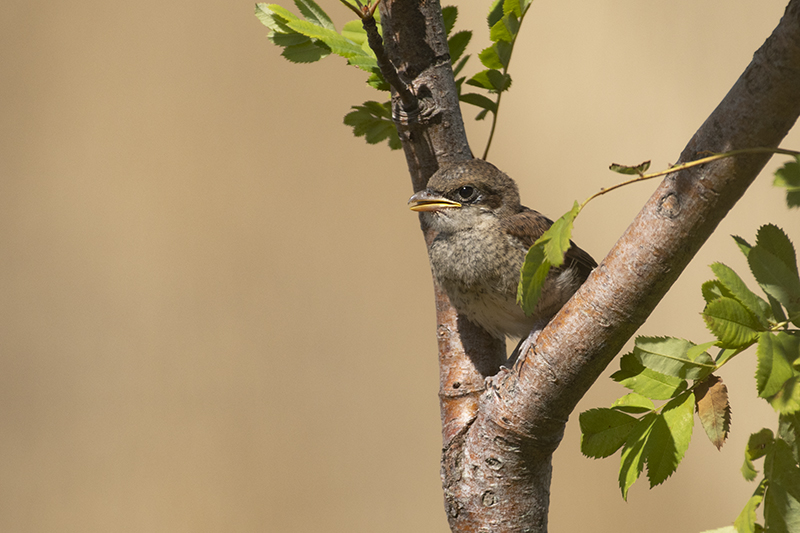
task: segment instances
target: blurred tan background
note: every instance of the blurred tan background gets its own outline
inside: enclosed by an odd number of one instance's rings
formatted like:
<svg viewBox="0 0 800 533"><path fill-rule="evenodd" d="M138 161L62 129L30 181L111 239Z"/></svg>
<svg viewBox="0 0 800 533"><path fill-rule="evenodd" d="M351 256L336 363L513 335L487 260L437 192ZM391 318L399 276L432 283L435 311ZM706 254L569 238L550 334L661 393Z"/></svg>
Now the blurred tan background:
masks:
<svg viewBox="0 0 800 533"><path fill-rule="evenodd" d="M417 219L405 206L411 191L402 154L353 137L341 121L349 106L379 96L364 85L365 74L332 57L316 65L290 65L268 41L250 2L102 2L98 0L43 4L5 0L0 21L0 447L0 532L446 532L438 467L440 448L435 331L430 275ZM515 86L505 99L491 160L519 181L525 203L554 217L618 177L606 170L610 162L635 164L649 158L659 170L675 160L688 139L730 87L781 17L786 0L564 1L536 0L511 63ZM753 355L732 362L722 375L733 396L733 435L719 454L698 427L681 469L664 485L650 491L641 478L624 504L617 485L618 456L601 462L580 456L576 411L555 459L550 520L552 531L700 531L731 523L754 488L737 473L748 433L777 422L768 405L755 402ZM702 251L640 333L678 335L705 342L699 284L711 276L707 264L720 259L744 274L747 269L729 236L733 233L752 239L759 224L774 221L800 241L799 212L789 213L766 172ZM600 260L657 184L645 182L594 202L577 223L575 240ZM465 2L457 29L478 29L469 51L475 55L487 42L483 2ZM625 391L609 381L615 361L578 409L608 405ZM488 129L467 105L466 116L474 152L481 153ZM339 25L351 18L336 0L322 1ZM794 132L784 146L798 148L800 137Z"/></svg>

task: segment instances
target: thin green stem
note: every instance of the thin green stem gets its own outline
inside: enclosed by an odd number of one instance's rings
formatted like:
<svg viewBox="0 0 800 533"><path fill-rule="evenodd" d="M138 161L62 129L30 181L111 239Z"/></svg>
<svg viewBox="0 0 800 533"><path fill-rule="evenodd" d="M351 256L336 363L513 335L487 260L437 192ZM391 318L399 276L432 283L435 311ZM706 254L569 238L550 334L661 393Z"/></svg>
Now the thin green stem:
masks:
<svg viewBox="0 0 800 533"><path fill-rule="evenodd" d="M486 160L491 146L496 129L500 105L501 98L504 91L497 92L497 98L495 104L495 109L493 113L492 123L485 150L483 154L482 159ZM515 44L519 34L519 28L511 43L511 49L508 61L503 70L503 78L507 75ZM532 1L522 13L519 20L519 27L521 30L522 23L526 15L532 4Z"/></svg>
<svg viewBox="0 0 800 533"><path fill-rule="evenodd" d="M738 155L746 155L762 153L772 153L796 156L800 156L800 152L786 149L776 148L757 147L755 148L742 149L713 155L693 161L673 166L665 170L649 174L642 174L629 180L619 183L607 188L602 189L585 200L580 206L579 213L587 203L595 198L621 187L634 183L651 179L711 162Z"/></svg>

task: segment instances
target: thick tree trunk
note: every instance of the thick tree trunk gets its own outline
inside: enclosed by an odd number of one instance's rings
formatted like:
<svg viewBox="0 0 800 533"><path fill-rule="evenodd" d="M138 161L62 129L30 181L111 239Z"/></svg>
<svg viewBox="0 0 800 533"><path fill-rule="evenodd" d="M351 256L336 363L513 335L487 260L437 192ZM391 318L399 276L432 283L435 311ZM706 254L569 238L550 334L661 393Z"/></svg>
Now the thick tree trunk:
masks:
<svg viewBox="0 0 800 533"><path fill-rule="evenodd" d="M540 335L531 352L522 356L512 370L501 372L487 382L484 378L496 374L504 357L504 346L475 326L458 317L439 288L436 295L440 361L440 390L444 445L442 471L447 513L452 531L515 531L546 532L552 456L562 437L566 422L575 405L667 292L681 272L768 161L768 154L730 158L668 175L634 221L586 283ZM421 113L403 118L399 127L415 191L422 189L440 161L471 158L458 108L439 3L416 0L384 0L381 10L387 55L423 102ZM776 147L800 115L800 0L791 0L782 20L723 101L695 134L681 155L680 162L692 161L708 153L755 147ZM423 227L427 244L432 238L430 228Z"/></svg>

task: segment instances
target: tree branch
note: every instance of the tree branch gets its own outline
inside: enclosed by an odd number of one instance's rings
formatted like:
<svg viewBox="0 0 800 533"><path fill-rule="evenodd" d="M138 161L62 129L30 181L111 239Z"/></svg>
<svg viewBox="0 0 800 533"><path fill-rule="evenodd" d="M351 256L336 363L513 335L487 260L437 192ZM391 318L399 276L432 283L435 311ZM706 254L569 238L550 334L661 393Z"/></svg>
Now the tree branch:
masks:
<svg viewBox="0 0 800 533"><path fill-rule="evenodd" d="M397 0L383 0L380 6L385 52L407 86L411 87L419 102L420 113L406 115L396 89L392 89L394 114L406 157L414 192L424 189L430 176L438 169L440 162L467 160L473 157L468 144L459 105L439 1ZM448 443L474 419L480 395L484 389L485 378L496 373L505 358L505 344L488 335L485 331L458 316L445 294L438 286L435 292L440 371L440 399L444 444ZM428 247L435 235L421 220L422 230Z"/></svg>

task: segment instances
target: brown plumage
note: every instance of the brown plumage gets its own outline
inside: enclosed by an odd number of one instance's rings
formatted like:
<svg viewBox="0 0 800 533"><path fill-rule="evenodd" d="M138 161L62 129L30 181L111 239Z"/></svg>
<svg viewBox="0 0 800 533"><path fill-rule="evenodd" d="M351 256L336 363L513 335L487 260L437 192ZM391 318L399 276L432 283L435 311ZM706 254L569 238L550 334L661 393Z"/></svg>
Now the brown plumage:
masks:
<svg viewBox="0 0 800 533"><path fill-rule="evenodd" d="M564 264L557 269L551 269L542 291L542 295L532 316L526 316L516 302L519 272L528 249L552 224L551 220L538 212L521 205L517 185L511 178L486 161L475 159L467 161L443 165L431 178L426 189L413 195L409 202L411 209L421 212L429 225L438 232L429 250L432 272L458 312L499 339L506 337L524 338L533 330L541 330L585 280L596 264L592 257L573 243L566 254Z"/></svg>

